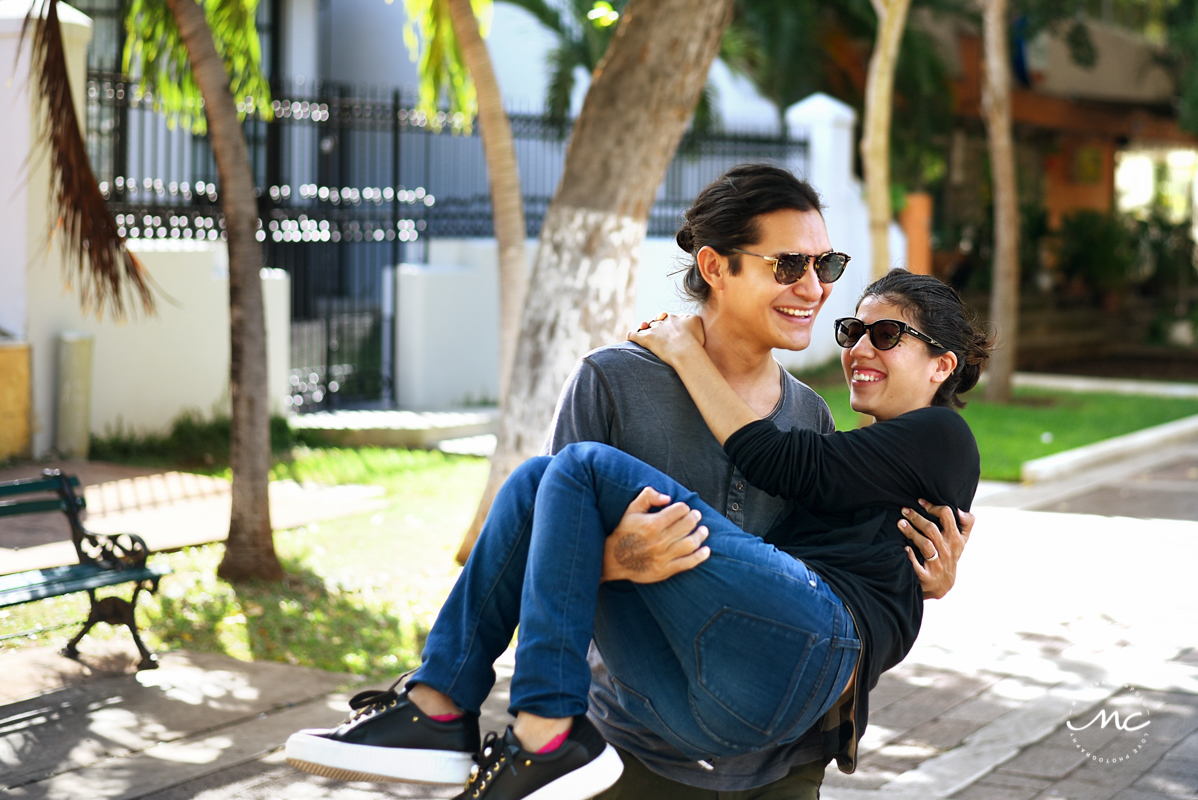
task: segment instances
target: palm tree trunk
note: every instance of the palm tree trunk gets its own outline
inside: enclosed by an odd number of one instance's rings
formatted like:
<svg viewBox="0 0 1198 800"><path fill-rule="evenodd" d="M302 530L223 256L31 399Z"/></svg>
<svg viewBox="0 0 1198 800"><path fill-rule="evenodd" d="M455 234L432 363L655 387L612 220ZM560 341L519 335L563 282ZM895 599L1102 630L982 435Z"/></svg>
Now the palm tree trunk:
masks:
<svg viewBox="0 0 1198 800"><path fill-rule="evenodd" d="M636 269L650 209L700 95L732 14L733 0L632 0L624 11L617 32L597 69L572 135L561 184L547 212L531 277L508 399L501 417L497 448L484 498L457 557L463 561L472 547L495 492L515 466L541 449L560 388L581 356L594 347L622 340L629 326Z"/></svg>
<svg viewBox="0 0 1198 800"><path fill-rule="evenodd" d="M273 546L268 490L270 456L268 392L264 312L261 277L264 260L261 246L256 238L259 219L248 149L231 91L229 77L217 50L202 7L193 0L164 0L175 19L205 105L209 139L216 161L228 244L231 341L230 381L232 406L231 431L232 507L226 551L217 571L222 578L235 581L255 578L278 581L284 575Z"/></svg>
<svg viewBox="0 0 1198 800"><path fill-rule="evenodd" d="M527 264L525 256L526 229L519 172L511 129L489 53L483 40L470 0L446 0L454 33L476 89L482 140L488 171L494 228L498 249L500 296L500 370L499 393L502 406L507 395L527 284Z"/></svg>
<svg viewBox="0 0 1198 800"><path fill-rule="evenodd" d="M1015 366L1018 318L1019 265L1018 261L1020 226L1011 111L1009 57L1007 25L1008 0L986 0L983 7L984 75L982 102L987 131L993 186L995 244L990 312L991 320L996 327L1000 344L990 360L984 398L992 402L1009 402L1011 395L1011 381Z"/></svg>
<svg viewBox="0 0 1198 800"><path fill-rule="evenodd" d="M872 274L875 279L884 275L890 269L889 228L892 217L892 206L890 190L890 140L895 70L911 0L872 0L878 19L876 39L868 69L861 148L870 218L870 239L872 258Z"/></svg>

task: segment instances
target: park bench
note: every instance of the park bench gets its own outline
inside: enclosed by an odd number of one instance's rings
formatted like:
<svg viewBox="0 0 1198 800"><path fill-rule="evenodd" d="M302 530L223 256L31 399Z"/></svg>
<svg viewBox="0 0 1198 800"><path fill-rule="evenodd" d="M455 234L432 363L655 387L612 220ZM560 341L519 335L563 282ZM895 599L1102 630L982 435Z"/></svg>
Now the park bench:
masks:
<svg viewBox="0 0 1198 800"><path fill-rule="evenodd" d="M61 510L67 517L79 564L0 575L0 609L46 598L87 591L91 602L89 615L83 627L61 652L72 659L78 656L77 643L99 622L127 626L142 658L137 669L152 669L158 666L157 657L146 648L138 633L135 617L136 601L143 590L156 591L160 577L172 571L167 567L146 564L150 552L142 538L133 534L98 534L87 531L80 519L80 511L85 508L85 500L75 492L79 479L48 468L40 478L0 482L0 517ZM96 598L96 589L126 583L134 583L132 598L128 600L115 596ZM30 500L27 495L55 495Z"/></svg>

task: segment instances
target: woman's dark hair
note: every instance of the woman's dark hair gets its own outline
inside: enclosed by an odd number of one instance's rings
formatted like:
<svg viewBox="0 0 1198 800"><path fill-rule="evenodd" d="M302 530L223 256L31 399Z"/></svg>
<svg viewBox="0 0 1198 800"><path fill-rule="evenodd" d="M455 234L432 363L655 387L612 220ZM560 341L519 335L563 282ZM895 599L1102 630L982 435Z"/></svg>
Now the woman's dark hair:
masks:
<svg viewBox="0 0 1198 800"><path fill-rule="evenodd" d="M685 222L676 235L676 243L691 257L682 284L683 291L688 298L700 304L706 303L710 295L710 287L701 274L694 256L705 246L710 246L718 253L730 257L730 270L733 275L740 273L740 257L732 250L751 246L761 237L757 219L760 215L784 209L821 212L822 207L818 195L812 187L786 170L767 164L749 163L733 167L701 191L694 203L685 213Z"/></svg>
<svg viewBox="0 0 1198 800"><path fill-rule="evenodd" d="M993 332L979 327L975 313L966 306L954 288L931 276L914 274L902 269L892 269L889 273L868 286L864 291L857 306L868 297L876 297L900 307L907 315L915 328L943 345L942 349L923 343L936 355L951 351L957 355L957 366L953 373L939 388L932 401L933 406L962 408L967 404L958 397L975 386L994 346Z"/></svg>

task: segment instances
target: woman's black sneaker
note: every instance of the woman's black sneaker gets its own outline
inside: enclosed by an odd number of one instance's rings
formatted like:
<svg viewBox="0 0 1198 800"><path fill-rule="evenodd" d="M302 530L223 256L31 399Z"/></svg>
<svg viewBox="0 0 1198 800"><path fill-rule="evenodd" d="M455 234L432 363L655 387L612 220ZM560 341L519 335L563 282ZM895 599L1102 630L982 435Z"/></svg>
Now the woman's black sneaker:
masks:
<svg viewBox="0 0 1198 800"><path fill-rule="evenodd" d="M502 738L489 732L476 759L479 764L471 775L465 791L454 800L584 800L600 793L616 782L623 770L623 764L617 752L602 737L585 716L577 716L565 742L550 753L538 754L523 750L510 725Z"/></svg>
<svg viewBox="0 0 1198 800"><path fill-rule="evenodd" d="M457 720L441 722L428 718L408 697L407 689L396 692L398 681L387 691L368 691L357 694L349 701L354 714L335 729L303 729L288 738L285 754L288 762L299 769L326 777L344 780L460 784L468 779L480 741L477 715L467 714Z"/></svg>

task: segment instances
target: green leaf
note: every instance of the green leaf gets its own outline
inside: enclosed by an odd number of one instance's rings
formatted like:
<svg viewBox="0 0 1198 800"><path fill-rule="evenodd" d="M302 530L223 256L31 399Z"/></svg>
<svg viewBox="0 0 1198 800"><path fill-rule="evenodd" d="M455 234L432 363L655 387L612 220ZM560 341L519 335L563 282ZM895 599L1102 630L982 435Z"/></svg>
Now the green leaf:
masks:
<svg viewBox="0 0 1198 800"><path fill-rule="evenodd" d="M423 113L435 129L439 129L443 123L438 111L443 102L446 106L450 116L460 114L463 121L460 127L465 132L469 132L477 112L477 97L473 82L465 65L452 25L446 0L404 0L408 19L404 32L405 45L417 63L420 79L420 96L418 110ZM493 6L491 0L472 0L472 5L484 37L488 34Z"/></svg>
<svg viewBox="0 0 1198 800"><path fill-rule="evenodd" d="M127 35L121 70L138 81L135 95L148 93L152 96L155 110L166 115L171 126L180 124L201 135L207 130L202 96L191 72L189 60L173 16L162 0L129 0L125 21ZM255 22L258 0L203 0L202 4L219 53L230 76L230 88L242 111L241 116L251 111L259 117L269 119L273 116L269 86L261 70L261 47Z"/></svg>

